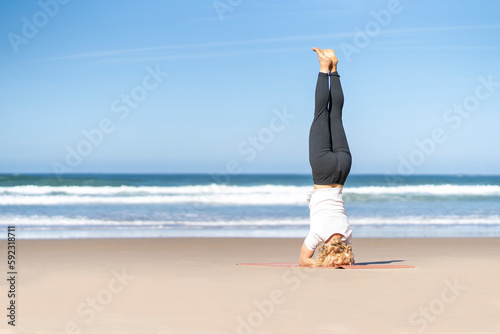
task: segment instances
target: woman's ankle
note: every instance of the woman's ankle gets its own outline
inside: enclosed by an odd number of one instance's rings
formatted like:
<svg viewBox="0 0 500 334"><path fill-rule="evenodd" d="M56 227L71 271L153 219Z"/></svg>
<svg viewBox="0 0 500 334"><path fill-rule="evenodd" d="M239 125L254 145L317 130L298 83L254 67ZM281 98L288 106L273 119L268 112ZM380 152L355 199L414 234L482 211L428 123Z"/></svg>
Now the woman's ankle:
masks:
<svg viewBox="0 0 500 334"><path fill-rule="evenodd" d="M331 64L325 63L320 63L320 68L319 72L328 74L329 73L330 65Z"/></svg>

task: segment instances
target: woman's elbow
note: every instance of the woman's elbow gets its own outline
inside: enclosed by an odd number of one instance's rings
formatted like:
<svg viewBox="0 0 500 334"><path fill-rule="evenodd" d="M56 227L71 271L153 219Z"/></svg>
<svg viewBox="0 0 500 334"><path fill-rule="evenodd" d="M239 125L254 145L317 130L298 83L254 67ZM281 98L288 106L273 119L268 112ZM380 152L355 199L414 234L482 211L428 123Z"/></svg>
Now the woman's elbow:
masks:
<svg viewBox="0 0 500 334"><path fill-rule="evenodd" d="M302 257L300 258L299 259L299 265L302 266L314 266L316 263L315 259L310 258L306 257Z"/></svg>

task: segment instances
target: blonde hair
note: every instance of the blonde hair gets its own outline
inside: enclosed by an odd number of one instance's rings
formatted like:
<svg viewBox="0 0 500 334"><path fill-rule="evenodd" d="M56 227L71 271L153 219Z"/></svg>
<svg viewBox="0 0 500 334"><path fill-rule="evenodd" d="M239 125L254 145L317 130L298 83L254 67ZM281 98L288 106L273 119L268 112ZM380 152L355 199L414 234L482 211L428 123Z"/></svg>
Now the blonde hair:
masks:
<svg viewBox="0 0 500 334"><path fill-rule="evenodd" d="M324 243L320 246L318 255L314 266L319 267L334 267L342 265L350 265L354 264L354 257L351 245L346 245L341 239L337 238L333 238L326 243Z"/></svg>

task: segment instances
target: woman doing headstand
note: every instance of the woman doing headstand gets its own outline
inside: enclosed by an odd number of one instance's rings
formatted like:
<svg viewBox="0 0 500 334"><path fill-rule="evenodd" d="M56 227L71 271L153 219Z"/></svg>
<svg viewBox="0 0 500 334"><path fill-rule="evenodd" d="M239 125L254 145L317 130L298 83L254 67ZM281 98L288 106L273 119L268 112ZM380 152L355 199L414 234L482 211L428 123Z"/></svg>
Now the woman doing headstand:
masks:
<svg viewBox="0 0 500 334"><path fill-rule="evenodd" d="M351 245L351 228L344 207L342 196L343 187L351 168L351 155L342 122L342 110L344 98L337 68L338 61L333 50L312 48L317 53L320 66L315 93L315 107L314 116L309 135L309 158L313 176L314 188L308 195L308 200L310 211L310 230L301 248L299 262L300 266L335 266L355 263ZM323 242L317 258L311 259L318 245ZM330 91L328 86L330 81Z"/></svg>

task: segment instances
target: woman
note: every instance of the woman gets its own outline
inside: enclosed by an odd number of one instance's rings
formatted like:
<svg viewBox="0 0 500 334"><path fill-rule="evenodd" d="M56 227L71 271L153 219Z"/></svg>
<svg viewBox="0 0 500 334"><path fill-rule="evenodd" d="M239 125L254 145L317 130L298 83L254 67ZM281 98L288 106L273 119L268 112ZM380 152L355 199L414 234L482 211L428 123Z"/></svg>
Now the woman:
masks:
<svg viewBox="0 0 500 334"><path fill-rule="evenodd" d="M308 200L310 211L310 231L305 239L300 252L299 265L304 266L335 266L354 263L351 245L351 230L344 207L342 196L343 186L350 171L351 165L351 155L342 122L342 110L344 99L337 68L338 61L333 50L313 48L318 56L320 67L316 85L314 118L311 126L309 138L309 157L314 184L314 188L308 196ZM317 247L322 242L317 259L311 259ZM330 91L328 86L330 80Z"/></svg>

